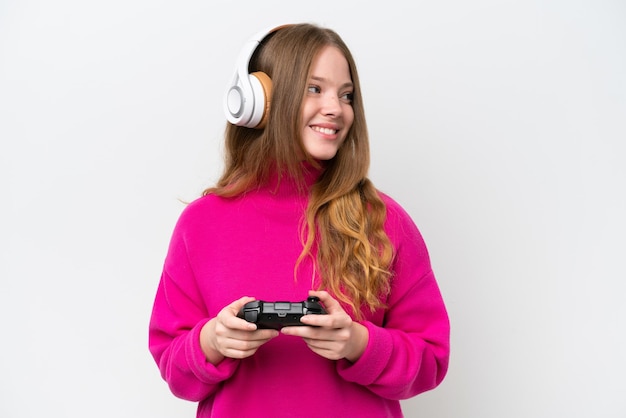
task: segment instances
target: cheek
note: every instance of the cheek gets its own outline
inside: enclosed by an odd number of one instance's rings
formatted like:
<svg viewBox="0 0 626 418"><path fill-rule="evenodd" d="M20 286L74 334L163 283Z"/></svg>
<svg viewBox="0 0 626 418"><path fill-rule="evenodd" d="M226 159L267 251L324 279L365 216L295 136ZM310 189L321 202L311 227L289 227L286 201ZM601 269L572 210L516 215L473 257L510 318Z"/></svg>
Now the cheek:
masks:
<svg viewBox="0 0 626 418"><path fill-rule="evenodd" d="M350 107L348 111L347 109L344 115L344 121L345 125L348 129L346 130L348 130L352 127L354 120L354 112L352 107Z"/></svg>
<svg viewBox="0 0 626 418"><path fill-rule="evenodd" d="M307 125L309 120L315 115L315 109L313 105L309 101L305 99L300 111L300 117L301 115L303 125Z"/></svg>

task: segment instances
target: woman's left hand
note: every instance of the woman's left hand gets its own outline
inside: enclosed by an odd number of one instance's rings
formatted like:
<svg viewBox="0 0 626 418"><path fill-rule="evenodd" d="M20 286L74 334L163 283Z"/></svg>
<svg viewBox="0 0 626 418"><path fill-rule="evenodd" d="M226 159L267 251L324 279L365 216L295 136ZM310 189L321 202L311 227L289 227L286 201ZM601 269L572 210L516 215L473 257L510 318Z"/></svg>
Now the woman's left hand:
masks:
<svg viewBox="0 0 626 418"><path fill-rule="evenodd" d="M367 328L361 324L354 322L341 306L338 301L333 298L325 291L310 291L308 295L318 297L328 313L327 315L318 315L314 314L306 315L301 318L301 323L312 326L297 326L285 327L280 331L284 334L302 337L311 350L321 356L332 360L336 360L344 358L352 362L356 362L360 358L368 343L369 335Z"/></svg>

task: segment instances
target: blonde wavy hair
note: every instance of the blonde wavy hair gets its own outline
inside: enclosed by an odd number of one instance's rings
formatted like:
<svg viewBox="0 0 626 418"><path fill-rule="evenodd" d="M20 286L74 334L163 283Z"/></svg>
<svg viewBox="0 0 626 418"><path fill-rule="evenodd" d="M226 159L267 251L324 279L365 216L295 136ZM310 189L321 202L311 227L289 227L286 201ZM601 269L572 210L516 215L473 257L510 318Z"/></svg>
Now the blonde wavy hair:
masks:
<svg viewBox="0 0 626 418"><path fill-rule="evenodd" d="M328 291L346 306L350 307L355 318L363 319L362 309L367 307L371 311L385 307L384 301L390 290L391 273L390 268L393 256L392 244L384 230L386 207L367 175L370 160L368 135L358 75L354 59L342 39L332 30L309 24L298 24L285 27L266 37L251 60L250 71L263 71L273 80L273 90L267 123L264 129L251 129L227 124L225 134L225 169L216 186L206 189L202 195L213 194L225 197L238 196L267 182L274 171L295 178L304 189L302 158L304 154L311 165L317 165L304 148L300 130L302 122L301 110L308 83L312 62L321 49L329 45L338 48L347 60L354 86L353 99L354 120L346 139L334 158L326 162L321 175L311 189L308 206L304 215L302 240L303 250L296 264L294 272L306 257L312 257L321 282L319 287Z"/></svg>

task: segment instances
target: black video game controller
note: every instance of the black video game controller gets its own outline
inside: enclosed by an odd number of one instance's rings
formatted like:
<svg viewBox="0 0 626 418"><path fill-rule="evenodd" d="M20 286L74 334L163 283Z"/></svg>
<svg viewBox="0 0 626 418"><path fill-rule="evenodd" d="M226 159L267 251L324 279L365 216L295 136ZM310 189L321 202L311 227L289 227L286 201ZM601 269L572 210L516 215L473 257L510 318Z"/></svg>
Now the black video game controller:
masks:
<svg viewBox="0 0 626 418"><path fill-rule="evenodd" d="M286 326L302 326L307 325L300 322L301 317L308 314L328 314L319 302L319 298L311 296L306 301L298 302L267 302L258 300L247 303L240 309L237 316L249 322L256 324L258 329L280 329Z"/></svg>

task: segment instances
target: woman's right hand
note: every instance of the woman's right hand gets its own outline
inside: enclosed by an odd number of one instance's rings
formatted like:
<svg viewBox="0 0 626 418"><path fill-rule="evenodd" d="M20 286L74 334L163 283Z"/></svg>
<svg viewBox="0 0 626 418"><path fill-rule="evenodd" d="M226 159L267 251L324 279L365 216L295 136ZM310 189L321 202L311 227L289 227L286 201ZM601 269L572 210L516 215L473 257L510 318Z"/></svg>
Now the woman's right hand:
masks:
<svg viewBox="0 0 626 418"><path fill-rule="evenodd" d="M208 321L203 327L200 333L200 345L208 361L216 365L226 357L238 359L242 359L253 355L260 346L279 335L278 331L271 329L257 329L256 325L236 316L238 312L246 303L256 300L251 297L244 297L221 309L217 316Z"/></svg>

